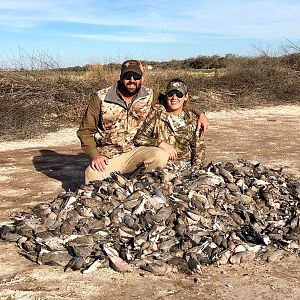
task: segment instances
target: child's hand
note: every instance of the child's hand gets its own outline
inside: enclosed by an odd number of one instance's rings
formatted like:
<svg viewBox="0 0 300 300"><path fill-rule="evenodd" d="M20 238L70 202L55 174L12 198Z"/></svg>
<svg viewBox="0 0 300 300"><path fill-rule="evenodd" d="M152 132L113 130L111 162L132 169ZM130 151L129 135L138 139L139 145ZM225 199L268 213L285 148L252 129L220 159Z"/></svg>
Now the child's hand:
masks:
<svg viewBox="0 0 300 300"><path fill-rule="evenodd" d="M161 142L158 146L160 148L164 150L169 154L169 158L172 160L176 160L177 158L177 153L173 146L165 142Z"/></svg>

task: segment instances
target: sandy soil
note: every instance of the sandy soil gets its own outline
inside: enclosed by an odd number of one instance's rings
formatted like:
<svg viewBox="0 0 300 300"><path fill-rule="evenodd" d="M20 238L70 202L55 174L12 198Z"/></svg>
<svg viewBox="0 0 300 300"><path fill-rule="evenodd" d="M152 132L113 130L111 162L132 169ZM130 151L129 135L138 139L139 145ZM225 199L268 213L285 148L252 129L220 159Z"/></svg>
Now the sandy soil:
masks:
<svg viewBox="0 0 300 300"><path fill-rule="evenodd" d="M176 274L160 277L138 272L123 275L107 269L91 274L83 274L71 271L64 273L61 268L39 266L19 255L17 247L13 244L0 242L0 299L124 299L267 299L300 299L300 259L290 256L278 262L223 266L218 268L213 266L203 268L203 274L196 277ZM0 143L0 224L4 224L19 212L27 211L36 203L52 201L63 190L75 190L83 181L83 171L89 160L81 151L75 132L77 128L70 128L41 139ZM300 179L300 106L281 106L258 109L211 113L207 113L210 120L210 127L206 135L207 153L207 161L232 161L240 158L259 161L268 166L282 166L286 172Z"/></svg>

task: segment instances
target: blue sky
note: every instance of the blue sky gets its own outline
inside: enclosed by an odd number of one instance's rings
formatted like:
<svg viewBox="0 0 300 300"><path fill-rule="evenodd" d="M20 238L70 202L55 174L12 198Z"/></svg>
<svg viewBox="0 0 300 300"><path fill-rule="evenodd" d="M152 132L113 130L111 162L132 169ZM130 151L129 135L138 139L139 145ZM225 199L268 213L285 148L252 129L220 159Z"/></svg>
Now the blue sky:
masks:
<svg viewBox="0 0 300 300"><path fill-rule="evenodd" d="M290 40L298 44L300 40L300 0L188 0L184 1L172 0L132 1L118 0L0 0L0 65L8 64L20 56L25 55L50 56L62 66L84 65L94 63L120 62L128 58L159 61L194 57L200 55L224 55L229 53L240 55L257 55L257 49L267 50L274 53Z"/></svg>

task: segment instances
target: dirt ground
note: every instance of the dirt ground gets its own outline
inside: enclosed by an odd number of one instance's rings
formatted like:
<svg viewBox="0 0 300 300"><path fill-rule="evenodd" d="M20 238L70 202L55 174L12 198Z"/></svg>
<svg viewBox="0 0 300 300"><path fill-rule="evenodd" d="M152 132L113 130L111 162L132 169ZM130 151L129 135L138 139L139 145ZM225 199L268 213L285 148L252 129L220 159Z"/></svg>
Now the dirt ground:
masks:
<svg viewBox="0 0 300 300"><path fill-rule="evenodd" d="M78 272L63 272L62 268L37 265L21 256L13 243L0 242L0 299L152 299L300 299L300 258L291 256L277 262L203 267L203 275L193 276L176 274L160 277L145 273L136 272L128 274L121 274L107 268L90 274L82 274ZM83 181L83 171L89 160L81 151L79 143L75 134L76 128L70 128L37 140L0 143L0 224L4 224L19 212L27 211L36 203L52 201L63 190L75 190ZM300 106L280 106L248 110L207 113L210 123L206 136L207 154L207 161L233 161L240 158L259 161L267 166L282 166L286 172L291 174L300 180Z"/></svg>

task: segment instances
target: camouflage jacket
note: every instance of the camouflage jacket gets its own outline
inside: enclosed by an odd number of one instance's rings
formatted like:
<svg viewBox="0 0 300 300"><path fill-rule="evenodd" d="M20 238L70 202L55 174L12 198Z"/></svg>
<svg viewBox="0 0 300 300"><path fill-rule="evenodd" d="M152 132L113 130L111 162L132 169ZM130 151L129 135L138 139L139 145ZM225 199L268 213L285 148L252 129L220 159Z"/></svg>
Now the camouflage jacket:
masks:
<svg viewBox="0 0 300 300"><path fill-rule="evenodd" d="M153 99L153 93L152 89L141 87L140 91L129 105L118 95L117 82L111 87L100 90L93 96L83 117L77 134L80 140L83 151L89 155L92 160L100 154L105 155L111 158L121 153L127 152L135 147L133 143L133 138L141 124L149 112Z"/></svg>
<svg viewBox="0 0 300 300"><path fill-rule="evenodd" d="M111 158L135 148L133 141L134 136L149 112L151 107L158 100L153 95L153 90L148 88L142 87L130 105L127 105L125 101L120 96L118 90L118 82L111 87L100 90L93 95L87 108L83 116L77 135L81 142L82 150L89 155L91 159L95 159L100 154L107 156ZM194 106L189 106L189 109L199 116L202 110Z"/></svg>
<svg viewBox="0 0 300 300"><path fill-rule="evenodd" d="M196 164L202 166L204 162L205 151L205 147L203 135L199 138L199 132L196 132L197 122L197 116L185 109L181 119L182 123L182 126L176 126L173 121L172 115L168 113L163 105L156 104L152 109L141 126L134 138L134 144L138 146L158 146L163 141L173 146L177 153L178 159L190 159L192 165Z"/></svg>

